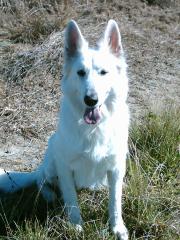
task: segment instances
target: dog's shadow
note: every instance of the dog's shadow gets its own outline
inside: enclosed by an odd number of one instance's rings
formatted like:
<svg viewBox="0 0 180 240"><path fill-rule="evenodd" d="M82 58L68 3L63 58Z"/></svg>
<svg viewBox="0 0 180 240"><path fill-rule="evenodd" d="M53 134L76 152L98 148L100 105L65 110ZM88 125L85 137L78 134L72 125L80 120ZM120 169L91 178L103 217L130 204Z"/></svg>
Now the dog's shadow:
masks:
<svg viewBox="0 0 180 240"><path fill-rule="evenodd" d="M56 189L52 189L57 193L57 201L50 203L46 202L43 197L35 185L12 194L5 194L0 191L0 236L4 236L11 237L12 234L20 229L25 229L29 226L34 228L36 223L40 224L42 227L46 226L51 229L57 228L62 230L66 237L69 236L69 239L85 239L80 236L80 232L76 231L72 226L68 224L67 217L65 213L64 205L61 194ZM107 199L107 191L78 190L78 194L81 200L79 204L83 214L84 212L83 218L87 220L87 221L84 227L85 231L92 234L96 234L97 226L101 227L103 226L108 227L107 218L108 220ZM76 238L72 238L73 235Z"/></svg>
<svg viewBox="0 0 180 240"><path fill-rule="evenodd" d="M32 186L25 189L19 191L15 193L7 194L0 192L0 235L7 235L7 231L9 231L9 229L15 229L17 225L22 225L27 221L36 221L38 218L38 222L42 223L42 224L46 222L48 216L54 211L59 212L62 216L63 210L63 203L61 198L56 201L52 203L48 203L42 196L40 192L38 191L36 186Z"/></svg>

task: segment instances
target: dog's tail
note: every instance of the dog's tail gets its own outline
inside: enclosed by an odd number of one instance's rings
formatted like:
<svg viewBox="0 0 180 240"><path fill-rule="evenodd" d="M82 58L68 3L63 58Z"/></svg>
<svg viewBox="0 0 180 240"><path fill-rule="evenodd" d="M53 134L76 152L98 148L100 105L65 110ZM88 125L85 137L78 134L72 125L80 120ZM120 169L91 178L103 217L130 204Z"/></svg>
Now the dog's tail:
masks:
<svg viewBox="0 0 180 240"><path fill-rule="evenodd" d="M11 171L7 171L3 169L0 169L0 193L12 193L17 191L20 189L25 188L33 184L34 183L36 183L37 177L37 171L29 172L21 172Z"/></svg>

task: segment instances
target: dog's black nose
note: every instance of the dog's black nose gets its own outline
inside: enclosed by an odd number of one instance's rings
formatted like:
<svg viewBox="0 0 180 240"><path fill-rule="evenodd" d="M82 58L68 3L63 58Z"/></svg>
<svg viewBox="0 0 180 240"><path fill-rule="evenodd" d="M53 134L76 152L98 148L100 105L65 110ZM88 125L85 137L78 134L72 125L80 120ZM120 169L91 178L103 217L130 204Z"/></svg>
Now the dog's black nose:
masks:
<svg viewBox="0 0 180 240"><path fill-rule="evenodd" d="M86 105L92 107L96 105L98 101L98 97L97 94L91 94L93 95L88 96L90 95L87 95L84 97L84 101Z"/></svg>

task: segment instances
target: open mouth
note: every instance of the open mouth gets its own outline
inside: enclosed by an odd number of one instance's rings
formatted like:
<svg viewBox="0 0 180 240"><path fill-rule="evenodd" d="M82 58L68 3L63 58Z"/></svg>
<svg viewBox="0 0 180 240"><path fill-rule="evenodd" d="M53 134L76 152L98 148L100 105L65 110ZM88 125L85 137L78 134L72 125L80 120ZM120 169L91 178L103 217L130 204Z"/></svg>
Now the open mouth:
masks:
<svg viewBox="0 0 180 240"><path fill-rule="evenodd" d="M100 107L102 106L97 106L99 107L94 107L86 108L84 115L84 121L88 124L96 124L100 121L101 117L101 112Z"/></svg>

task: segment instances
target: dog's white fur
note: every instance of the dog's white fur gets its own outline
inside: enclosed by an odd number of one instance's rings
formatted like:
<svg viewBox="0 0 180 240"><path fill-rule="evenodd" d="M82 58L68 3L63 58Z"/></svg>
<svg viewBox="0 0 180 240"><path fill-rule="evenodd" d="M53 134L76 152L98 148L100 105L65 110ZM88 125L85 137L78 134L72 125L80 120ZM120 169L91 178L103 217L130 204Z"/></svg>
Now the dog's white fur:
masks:
<svg viewBox="0 0 180 240"><path fill-rule="evenodd" d="M50 138L44 161L38 169L31 173L24 173L12 172L4 173L1 169L0 176L0 189L7 192L13 192L36 181L44 197L49 201L54 200L56 194L50 189L49 184L57 184L63 196L67 214L71 223L76 225L80 229L82 224L82 220L77 200L76 188L97 188L108 183L109 189L109 217L111 226L114 233L121 239L128 239L127 231L122 219L121 203L123 178L125 173L128 135L129 115L126 101L128 89L128 80L126 72L126 65L123 53L120 34L117 24L114 20L109 20L104 36L96 49L90 49L87 43L83 37L76 23L72 20L68 25L65 34L65 46L64 55L65 59L64 70L64 75L62 81L62 86L63 96L61 100L60 119L58 128L55 134ZM101 117L99 122L92 124L87 124L83 118L84 112L87 107L84 102L84 98L90 90L94 92L98 95L98 102L96 105L100 110ZM79 76L77 72L83 69L85 76ZM105 69L105 73L100 72Z"/></svg>

